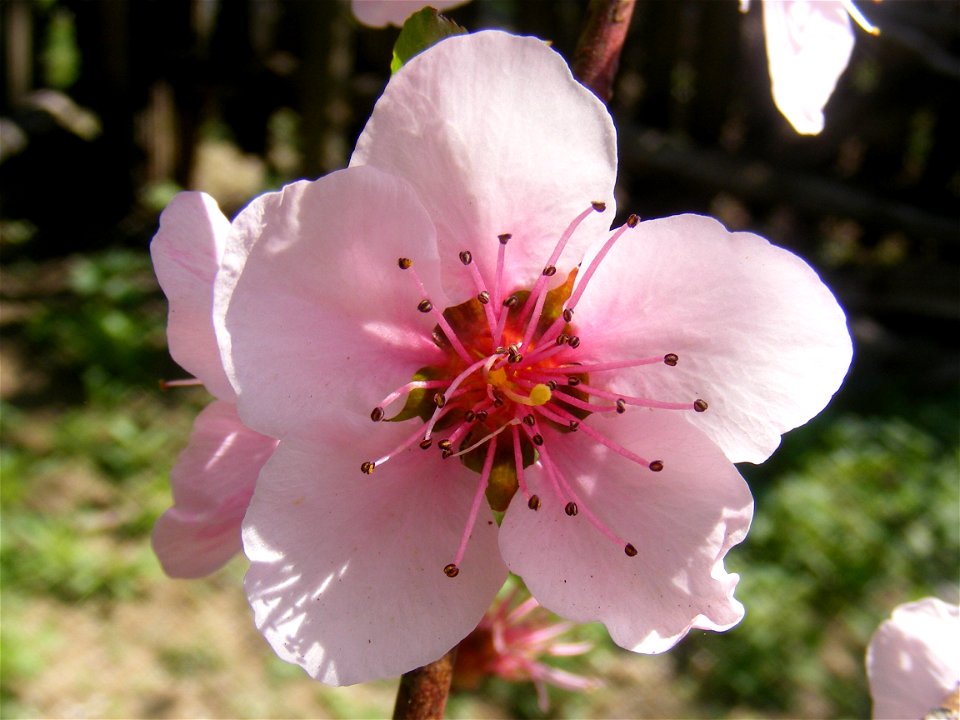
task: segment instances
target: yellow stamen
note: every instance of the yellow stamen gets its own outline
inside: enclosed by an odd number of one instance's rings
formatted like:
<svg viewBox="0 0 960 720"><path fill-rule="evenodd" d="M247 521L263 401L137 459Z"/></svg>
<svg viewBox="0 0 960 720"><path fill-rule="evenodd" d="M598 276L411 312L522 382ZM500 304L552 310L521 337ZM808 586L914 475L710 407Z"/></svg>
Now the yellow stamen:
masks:
<svg viewBox="0 0 960 720"><path fill-rule="evenodd" d="M543 405L550 401L552 394L550 388L544 384L537 384L531 391L529 396L525 396L517 393L507 386L499 388L513 401L524 405L533 407Z"/></svg>

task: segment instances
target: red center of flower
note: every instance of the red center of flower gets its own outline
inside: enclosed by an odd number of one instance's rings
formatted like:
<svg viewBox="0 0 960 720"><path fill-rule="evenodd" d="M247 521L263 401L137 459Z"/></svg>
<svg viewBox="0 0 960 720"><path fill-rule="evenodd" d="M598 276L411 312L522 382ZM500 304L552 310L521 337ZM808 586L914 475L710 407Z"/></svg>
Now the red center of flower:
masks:
<svg viewBox="0 0 960 720"><path fill-rule="evenodd" d="M591 203L566 229L531 289L516 289L504 296L503 271L510 234L500 235L496 275L492 286L487 286L468 249L458 254L477 292L469 301L440 311L433 305L409 258L399 258L398 266L410 274L424 296L416 308L435 317L433 341L447 354L444 364L420 369L413 380L386 396L370 415L375 423L387 419L385 407L405 396L405 407L389 421L418 420L416 432L379 459L361 463L365 475L416 443L426 451L436 444L443 459L456 458L481 475L456 556L443 570L450 577L456 577L484 497L494 511L503 512L519 489L531 511L540 510L541 498L528 490L523 470L537 462L543 469L551 490L559 498L567 516L581 515L632 558L637 548L618 535L585 506L547 448L542 428L547 425L562 434L579 431L651 472L663 471L663 461L643 458L595 431L587 421L592 413L623 413L631 406L704 412L708 404L701 399L681 404L615 394L591 383L590 374L657 363L675 366L680 358L673 353L644 358L584 364L575 357L582 342L573 323L575 307L599 264L616 241L640 221L634 214L612 234L573 288L579 269L574 267L563 284L548 291L548 280L557 273L556 263L573 232L589 214L606 210L603 203Z"/></svg>

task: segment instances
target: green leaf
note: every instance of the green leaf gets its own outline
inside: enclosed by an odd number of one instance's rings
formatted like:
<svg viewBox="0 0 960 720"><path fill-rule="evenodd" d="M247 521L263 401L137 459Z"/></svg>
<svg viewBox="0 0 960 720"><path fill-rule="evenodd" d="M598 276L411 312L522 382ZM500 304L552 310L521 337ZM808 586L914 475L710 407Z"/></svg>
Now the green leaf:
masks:
<svg viewBox="0 0 960 720"><path fill-rule="evenodd" d="M401 67L418 54L435 44L444 38L467 33L466 29L453 21L439 14L435 8L427 7L412 15L406 20L394 45L391 72L396 73Z"/></svg>

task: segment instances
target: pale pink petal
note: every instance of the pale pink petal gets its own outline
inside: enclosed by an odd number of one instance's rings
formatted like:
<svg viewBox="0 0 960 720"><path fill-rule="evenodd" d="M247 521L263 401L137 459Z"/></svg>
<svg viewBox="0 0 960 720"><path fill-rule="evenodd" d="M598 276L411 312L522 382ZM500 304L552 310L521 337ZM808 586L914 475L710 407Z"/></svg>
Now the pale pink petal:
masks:
<svg viewBox="0 0 960 720"><path fill-rule="evenodd" d="M213 326L213 287L230 224L220 211L214 199L200 192L186 192L176 195L161 215L159 231L151 242L151 253L157 278L169 302L167 333L170 355L187 371L202 381L208 390L220 399L233 400L233 391L224 373Z"/></svg>
<svg viewBox="0 0 960 720"><path fill-rule="evenodd" d="M813 270L798 257L751 233L730 233L714 219L693 215L682 215L642 223L616 244L588 285L576 310L575 325L584 341L579 351L584 360L594 357L606 362L676 353L680 359L675 368L660 364L591 375L590 382L623 394L674 402L708 401L709 409L705 413L681 412L721 446L731 461L763 462L777 447L782 433L806 422L824 407L842 382L851 361L852 348L843 310Z"/></svg>
<svg viewBox="0 0 960 720"><path fill-rule="evenodd" d="M153 531L153 547L166 573L172 577L193 578L205 576L220 568L241 549L240 527L260 470L276 447L276 441L246 428L240 421L234 403L215 401L206 407L196 419L189 443L170 473L175 504L160 517Z"/></svg>
<svg viewBox="0 0 960 720"><path fill-rule="evenodd" d="M370 432L370 413L385 394L411 380L416 370L437 360L440 354L430 336L436 321L430 314L417 311L423 297L411 272L398 268L399 257L410 258L438 309L447 305L437 278L438 268L433 228L418 201L403 182L369 167L343 170L313 182L299 182L256 199L236 220L217 283L218 303L228 304L223 326L217 329L228 372L237 390L241 417L253 428L279 438L293 431L316 435L357 425L357 432Z"/></svg>
<svg viewBox="0 0 960 720"><path fill-rule="evenodd" d="M948 604L936 598L926 598L896 607L891 617L881 625L871 640L867 653L867 669L873 701L873 717L879 719L923 718L937 708L960 686L960 607Z"/></svg>
<svg viewBox="0 0 960 720"><path fill-rule="evenodd" d="M448 578L442 570L456 552L479 476L455 461L440 462L436 455L415 447L366 476L359 471L360 462L409 432L409 427L384 423L375 434L357 435L352 444L284 441L263 471L244 524L244 550L252 563L245 582L258 627L282 659L302 665L312 677L337 686L396 675L439 658L475 627L508 574L497 552L497 528L489 511L481 512L456 578Z"/></svg>
<svg viewBox="0 0 960 720"><path fill-rule="evenodd" d="M763 12L766 44L773 97L778 108L799 134L818 134L824 127L823 110L848 63L853 49L855 37L847 10L839 0L766 0L763 4Z"/></svg>
<svg viewBox="0 0 960 720"><path fill-rule="evenodd" d="M351 0L351 8L354 15L360 23L372 27L384 27L388 25L402 26L405 20L411 15L425 7L432 7L437 10L442 11L465 4L470 0Z"/></svg>
<svg viewBox="0 0 960 720"><path fill-rule="evenodd" d="M548 609L576 622L603 621L616 644L641 653L665 652L692 628L724 630L740 621L744 609L732 595L739 576L726 573L722 563L728 549L743 539L751 521L753 502L744 480L711 441L680 418L662 411L634 410L612 418L590 417L584 422L609 438L650 459L662 459L665 468L657 474L596 443L582 431L563 434L542 427L547 453L579 496L580 513L574 517L565 515L564 506L569 497L558 497L542 468L528 467L528 482L543 504L533 512L519 495L511 504L501 527L500 547L510 570L521 576L533 595ZM587 518L591 511L608 529L636 547L638 555L628 558L622 545L600 532Z"/></svg>
<svg viewBox="0 0 960 720"><path fill-rule="evenodd" d="M460 250L470 249L488 283L495 274L498 234L510 233L507 285L530 284L539 275L550 252L568 224L593 201L607 202L607 212L590 216L571 240L560 267L573 267L590 242L609 227L614 215L613 188L616 175L616 134L605 106L573 78L564 59L538 39L488 31L445 39L411 61L390 80L357 144L350 166L370 164L411 181L436 225L447 287L464 290L466 276L456 257Z"/></svg>

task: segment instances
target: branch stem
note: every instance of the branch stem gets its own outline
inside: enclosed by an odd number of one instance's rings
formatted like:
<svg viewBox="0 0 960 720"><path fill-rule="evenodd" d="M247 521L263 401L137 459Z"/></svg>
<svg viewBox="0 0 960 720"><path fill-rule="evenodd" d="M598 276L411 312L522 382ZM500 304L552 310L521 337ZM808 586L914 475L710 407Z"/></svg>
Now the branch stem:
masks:
<svg viewBox="0 0 960 720"><path fill-rule="evenodd" d="M578 42L573 61L573 74L603 102L607 103L612 96L614 79L618 68L620 56L633 12L635 0L590 0L587 13L587 20Z"/></svg>
<svg viewBox="0 0 960 720"><path fill-rule="evenodd" d="M403 674L398 690L393 716L393 720L442 720L452 679L456 647L438 660Z"/></svg>

